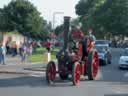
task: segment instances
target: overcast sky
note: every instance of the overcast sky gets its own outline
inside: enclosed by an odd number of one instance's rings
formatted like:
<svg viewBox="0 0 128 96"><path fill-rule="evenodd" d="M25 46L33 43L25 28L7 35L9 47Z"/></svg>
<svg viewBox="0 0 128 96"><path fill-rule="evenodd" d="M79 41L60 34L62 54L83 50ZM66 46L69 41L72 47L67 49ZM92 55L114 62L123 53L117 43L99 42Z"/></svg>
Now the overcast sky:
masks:
<svg viewBox="0 0 128 96"><path fill-rule="evenodd" d="M53 21L53 13L56 12L63 12L63 15L62 13L60 14L56 14L55 17L55 22L57 23L61 23L62 21L62 19L64 15L71 16L73 18L77 17L76 16L75 11L75 6L79 0L28 0L30 1L35 5L41 14L44 18L45 19L49 21ZM0 0L0 8L4 7L3 6L8 4L11 0Z"/></svg>

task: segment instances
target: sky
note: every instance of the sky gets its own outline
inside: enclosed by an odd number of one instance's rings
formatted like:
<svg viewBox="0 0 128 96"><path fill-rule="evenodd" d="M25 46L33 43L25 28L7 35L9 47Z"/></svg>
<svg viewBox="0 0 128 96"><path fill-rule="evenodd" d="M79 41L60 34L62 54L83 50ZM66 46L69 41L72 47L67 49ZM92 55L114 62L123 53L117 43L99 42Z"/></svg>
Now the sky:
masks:
<svg viewBox="0 0 128 96"><path fill-rule="evenodd" d="M55 26L57 23L57 25L63 22L63 16L70 16L73 18L77 17L76 13L75 15L75 6L78 2L80 0L28 0L34 4L34 6L36 6L38 10L44 18L44 19L48 21L52 21L53 23L53 17L55 17L54 21L55 20L54 24L55 22ZM0 0L0 8L3 8L3 6L8 4L11 0ZM55 14L56 12L60 12L59 13L53 16L54 12Z"/></svg>

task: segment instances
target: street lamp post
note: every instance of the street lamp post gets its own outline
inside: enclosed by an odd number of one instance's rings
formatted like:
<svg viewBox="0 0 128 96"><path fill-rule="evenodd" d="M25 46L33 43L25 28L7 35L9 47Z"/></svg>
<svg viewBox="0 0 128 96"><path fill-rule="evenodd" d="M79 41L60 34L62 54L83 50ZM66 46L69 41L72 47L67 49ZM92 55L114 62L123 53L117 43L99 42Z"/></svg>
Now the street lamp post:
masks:
<svg viewBox="0 0 128 96"><path fill-rule="evenodd" d="M53 31L55 27L55 16L58 14L64 14L64 12L54 12L53 15Z"/></svg>

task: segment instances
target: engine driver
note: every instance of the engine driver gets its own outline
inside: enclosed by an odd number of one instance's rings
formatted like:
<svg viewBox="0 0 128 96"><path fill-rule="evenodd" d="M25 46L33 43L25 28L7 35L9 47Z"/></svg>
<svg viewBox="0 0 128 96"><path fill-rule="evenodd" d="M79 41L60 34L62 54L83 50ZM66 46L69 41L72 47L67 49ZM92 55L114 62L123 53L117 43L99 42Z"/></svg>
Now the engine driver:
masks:
<svg viewBox="0 0 128 96"><path fill-rule="evenodd" d="M96 38L95 37L92 33L93 33L93 30L90 28L88 31L88 35L91 40L91 47L92 49L95 45Z"/></svg>
<svg viewBox="0 0 128 96"><path fill-rule="evenodd" d="M71 37L74 44L74 47L77 48L78 48L79 41L80 43L82 41L84 37L84 33L81 31L80 26L77 26L73 32L71 33Z"/></svg>

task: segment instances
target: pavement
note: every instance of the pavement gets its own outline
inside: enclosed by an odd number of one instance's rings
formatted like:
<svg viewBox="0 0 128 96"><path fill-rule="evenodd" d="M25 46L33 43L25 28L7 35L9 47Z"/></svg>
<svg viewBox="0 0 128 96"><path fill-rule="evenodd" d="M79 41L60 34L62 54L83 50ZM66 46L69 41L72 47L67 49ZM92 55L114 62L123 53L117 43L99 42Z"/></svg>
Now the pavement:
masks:
<svg viewBox="0 0 128 96"><path fill-rule="evenodd" d="M33 62L35 63L29 62L21 62L20 57L18 56L14 57L8 56L6 58L6 64L5 65L1 64L0 65L0 73L6 73L15 74L13 73L18 74L30 74L34 72L40 71L44 72L45 70L46 64L45 64L42 62Z"/></svg>

